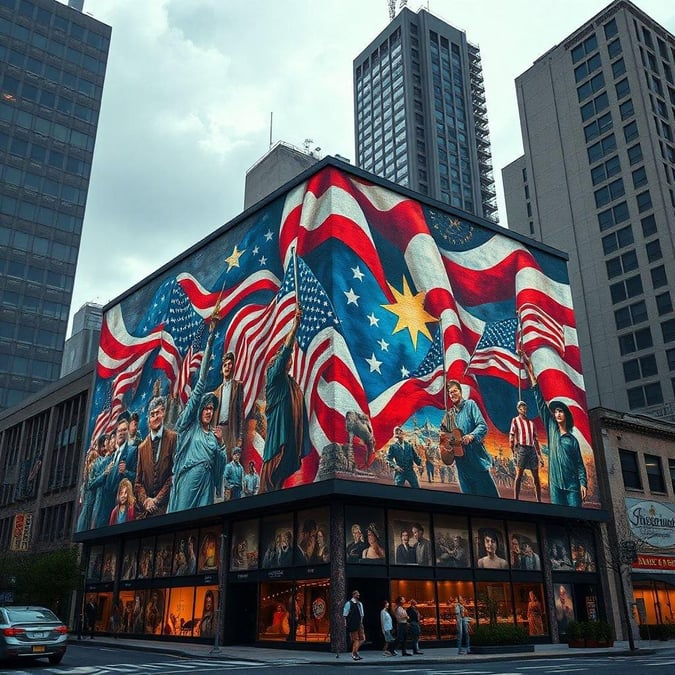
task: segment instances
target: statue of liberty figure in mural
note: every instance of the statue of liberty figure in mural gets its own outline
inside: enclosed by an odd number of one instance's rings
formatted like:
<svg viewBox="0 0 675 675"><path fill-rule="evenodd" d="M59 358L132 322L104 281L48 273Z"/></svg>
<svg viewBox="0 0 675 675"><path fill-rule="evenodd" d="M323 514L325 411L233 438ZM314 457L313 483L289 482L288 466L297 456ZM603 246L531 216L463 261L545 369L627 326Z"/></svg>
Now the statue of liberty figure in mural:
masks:
<svg viewBox="0 0 675 675"><path fill-rule="evenodd" d="M204 393L218 315L216 311L211 319L209 327L209 333L201 364L197 383L176 422L175 429L178 435L174 459L173 481L168 502L167 513L201 507L214 503L214 495L222 490L222 477L226 459L221 428L215 423L214 414L219 402L218 397L212 392Z"/></svg>

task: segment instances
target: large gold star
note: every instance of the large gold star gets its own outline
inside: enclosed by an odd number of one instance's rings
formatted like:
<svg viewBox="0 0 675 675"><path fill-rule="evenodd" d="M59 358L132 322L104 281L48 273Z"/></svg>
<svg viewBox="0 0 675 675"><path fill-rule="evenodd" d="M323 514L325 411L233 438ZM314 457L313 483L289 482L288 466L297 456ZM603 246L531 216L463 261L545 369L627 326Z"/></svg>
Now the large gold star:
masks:
<svg viewBox="0 0 675 675"><path fill-rule="evenodd" d="M235 245L234 249L231 255L225 258L225 261L228 265L227 273L234 267L239 267L239 259L245 252L245 250L239 251L237 245Z"/></svg>
<svg viewBox="0 0 675 675"><path fill-rule="evenodd" d="M395 303L382 305L380 306L398 317L393 333L408 329L414 347L416 350L418 334L422 333L431 341L432 337L426 323L437 323L437 319L424 309L424 291L413 295L404 276L403 281L403 292L399 293L392 285L388 284L395 298Z"/></svg>

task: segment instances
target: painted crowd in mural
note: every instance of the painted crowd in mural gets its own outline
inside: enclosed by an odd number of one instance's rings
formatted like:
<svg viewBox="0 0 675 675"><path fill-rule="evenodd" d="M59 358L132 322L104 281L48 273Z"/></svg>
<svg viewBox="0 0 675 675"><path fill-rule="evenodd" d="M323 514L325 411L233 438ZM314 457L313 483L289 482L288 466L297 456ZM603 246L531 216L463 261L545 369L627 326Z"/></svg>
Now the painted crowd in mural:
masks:
<svg viewBox="0 0 675 675"><path fill-rule="evenodd" d="M89 428L90 446L83 461L78 527L80 532L334 478L579 507L600 507L566 262L553 252L528 246L491 228L432 208L329 165L237 226L220 233L143 284L105 312Z"/></svg>

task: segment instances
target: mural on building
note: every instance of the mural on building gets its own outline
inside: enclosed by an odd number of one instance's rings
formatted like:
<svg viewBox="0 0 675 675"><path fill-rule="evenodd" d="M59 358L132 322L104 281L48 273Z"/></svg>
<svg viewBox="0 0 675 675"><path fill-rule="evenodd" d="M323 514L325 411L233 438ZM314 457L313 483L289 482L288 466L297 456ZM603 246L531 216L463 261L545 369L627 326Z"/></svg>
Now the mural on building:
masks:
<svg viewBox="0 0 675 675"><path fill-rule="evenodd" d="M80 519L78 531L184 510L335 477L352 480L593 508L599 504L575 324L565 261L553 253L530 247L486 226L436 210L326 164L309 179L235 227L223 231L134 290L106 312L101 335Z"/></svg>

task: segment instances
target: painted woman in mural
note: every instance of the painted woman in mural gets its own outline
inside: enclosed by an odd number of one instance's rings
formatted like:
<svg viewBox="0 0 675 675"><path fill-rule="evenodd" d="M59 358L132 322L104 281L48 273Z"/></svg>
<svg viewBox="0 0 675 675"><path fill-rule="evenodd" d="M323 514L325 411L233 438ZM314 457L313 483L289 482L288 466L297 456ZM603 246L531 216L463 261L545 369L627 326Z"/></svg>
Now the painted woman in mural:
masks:
<svg viewBox="0 0 675 675"><path fill-rule="evenodd" d="M178 435L174 457L174 474L167 509L168 513L206 506L213 503L215 492L221 490L224 460L224 450L222 446L222 428L212 424L215 410L218 406L218 397L213 393L204 393L214 337L214 330L217 319L217 314L210 322L209 333L200 368L198 381L176 423L175 430Z"/></svg>
<svg viewBox="0 0 675 675"><path fill-rule="evenodd" d="M530 359L523 353L523 360L529 376L541 418L547 430L549 465L549 489L551 503L577 507L581 507L587 495L587 473L582 457L579 443L572 432L574 425L572 413L567 405L559 400L553 400L547 405L539 389Z"/></svg>
<svg viewBox="0 0 675 675"><path fill-rule="evenodd" d="M262 467L260 477L260 493L278 490L283 486L283 482L300 468L302 460L310 451L307 414L302 390L290 374L294 344L302 313L298 306L292 327L283 345L267 366L265 395L266 399L267 434L265 442Z"/></svg>
<svg viewBox="0 0 675 675"><path fill-rule="evenodd" d="M81 509L78 518L76 531L84 531L91 528L93 524L92 520L94 511L95 499L95 491L89 488L89 483L93 475L93 468L96 461L105 452L105 448L107 441L107 436L103 434L98 437L94 446L94 442L86 455L80 492L80 499Z"/></svg>

